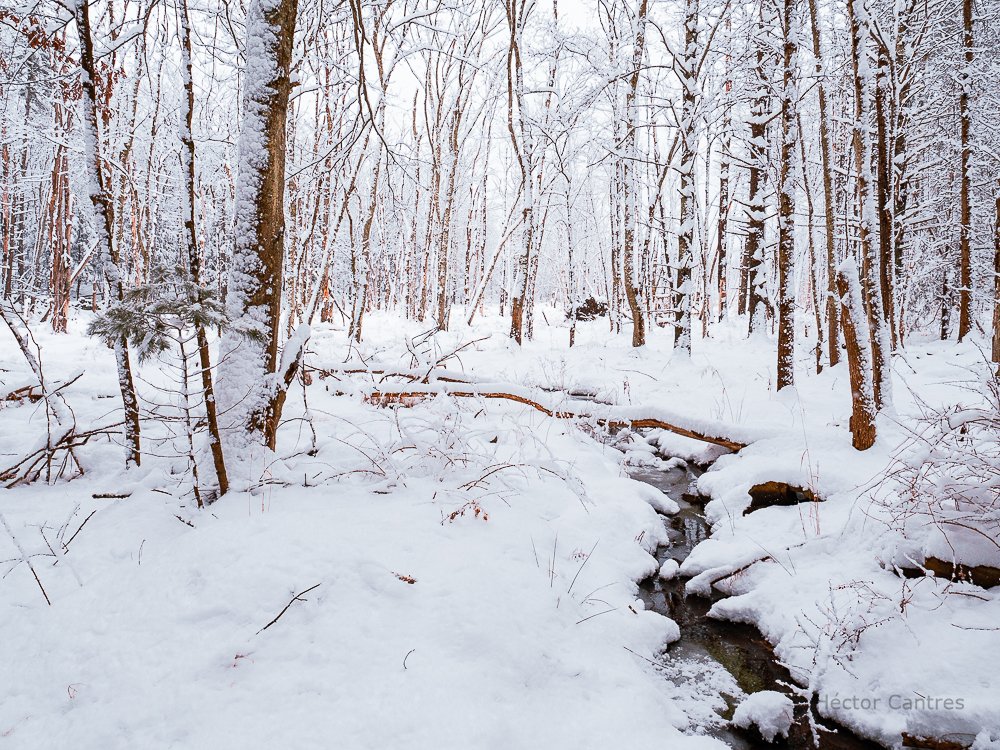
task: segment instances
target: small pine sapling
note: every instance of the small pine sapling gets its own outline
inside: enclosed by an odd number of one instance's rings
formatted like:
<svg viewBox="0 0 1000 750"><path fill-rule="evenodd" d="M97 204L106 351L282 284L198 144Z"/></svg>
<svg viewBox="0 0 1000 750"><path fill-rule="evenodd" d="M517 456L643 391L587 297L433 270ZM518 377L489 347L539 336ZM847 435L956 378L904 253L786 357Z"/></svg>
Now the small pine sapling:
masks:
<svg viewBox="0 0 1000 750"><path fill-rule="evenodd" d="M198 422L193 416L197 405L189 379L198 374L202 383L201 403L205 408L211 448L217 477L219 494L224 494L228 487L220 430L215 412L209 359L198 342L197 330L234 330L226 315L224 305L214 291L195 284L183 267L171 268L159 266L152 269L149 282L128 290L121 300L91 322L87 332L109 344L122 339L127 340L141 362L154 358L163 360L175 372L184 434L187 442L187 457L192 471L195 496L199 507L204 506L195 457L195 433ZM161 356L171 351L177 355L177 362L168 362ZM200 362L193 360L197 352Z"/></svg>

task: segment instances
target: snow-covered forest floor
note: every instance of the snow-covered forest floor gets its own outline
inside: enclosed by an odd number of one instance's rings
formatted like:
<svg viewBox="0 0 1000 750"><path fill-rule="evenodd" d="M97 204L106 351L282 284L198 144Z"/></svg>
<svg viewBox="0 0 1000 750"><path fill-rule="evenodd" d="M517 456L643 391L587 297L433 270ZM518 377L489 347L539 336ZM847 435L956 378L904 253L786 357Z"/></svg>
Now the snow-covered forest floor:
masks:
<svg viewBox="0 0 1000 750"><path fill-rule="evenodd" d="M535 339L518 348L506 336L507 319L494 316L427 338L421 324L373 312L359 349L335 325L315 328L305 357L312 384L291 391L275 457L260 451L231 468L237 490L202 511L195 508L183 446L150 420L142 468L123 471L121 446L99 436L75 451L86 473L74 480L17 486L0 497L6 528L0 535L0 745L21 748L435 747L490 748L724 747L705 735L703 689L670 681L652 662L680 633L672 620L643 608L635 582L658 572L653 551L667 539L660 514L677 510L672 500L627 476L627 465L661 465L654 452L715 465L699 479L713 533L681 566L693 594L723 589L715 615L757 624L822 713L886 745L898 745L902 733L963 736L985 748L1000 738L1000 589L897 573L943 543L900 504L893 463L930 409L948 405L979 406L989 368L976 344L913 340L894 361L894 408L880 417L878 443L864 454L851 448L847 366L812 374L810 353L800 346L797 387L774 396L773 347L746 339L741 326L716 328L687 361L672 360L670 341L658 331L640 351L608 333L605 319L579 325L576 346L568 350L560 314L539 308ZM318 370L425 368L460 347L441 367L561 405L570 392L646 414L658 409L758 438L738 455L666 432L608 437L585 420L556 419L510 401L440 396L405 407L381 407L363 399L383 376L323 375ZM74 321L71 336L36 332L50 383L84 374L62 391L82 430L120 420L113 355ZM0 464L8 465L45 437L42 403L9 402L0 407ZM771 479L810 489L821 501L744 513L750 486ZM0 346L0 391L6 394L31 380L6 330ZM148 402L171 403L162 364L141 367L139 389ZM995 563L986 544L981 563Z"/></svg>

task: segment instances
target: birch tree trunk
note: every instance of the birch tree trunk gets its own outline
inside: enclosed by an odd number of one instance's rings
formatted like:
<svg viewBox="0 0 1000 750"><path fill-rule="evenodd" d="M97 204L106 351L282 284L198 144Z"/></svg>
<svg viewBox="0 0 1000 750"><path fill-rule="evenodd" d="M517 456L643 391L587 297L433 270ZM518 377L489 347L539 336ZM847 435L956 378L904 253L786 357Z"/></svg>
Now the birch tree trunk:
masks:
<svg viewBox="0 0 1000 750"><path fill-rule="evenodd" d="M635 282L636 224L638 219L637 182L635 173L637 168L636 119L635 105L640 77L640 72L644 53L645 31L648 9L648 0L640 0L636 20L632 65L625 100L626 134L623 146L624 156L622 163L623 213L624 263L623 275L625 296L628 303L633 321L632 344L636 348L646 344L645 321Z"/></svg>
<svg viewBox="0 0 1000 750"><path fill-rule="evenodd" d="M835 219L833 181L833 162L831 156L830 131L825 72L816 4L816 0L808 0L812 46L816 69L819 118L820 151L823 188L827 287L826 299L827 331L829 364L832 368L839 363L840 356L839 343L839 312L835 284L836 253L835 248Z"/></svg>
<svg viewBox="0 0 1000 750"><path fill-rule="evenodd" d="M511 327L510 336L520 345L523 339L524 309L527 303L528 277L531 250L534 243L534 225L533 206L534 190L531 163L533 157L525 115L523 67L521 55L523 29L528 5L527 0L504 0L510 37L507 55L507 91L508 105L507 120L508 130L519 171L521 185L522 227L523 245L514 262L514 275L511 294Z"/></svg>
<svg viewBox="0 0 1000 750"><path fill-rule="evenodd" d="M682 98L679 134L680 165L679 183L680 203L679 210L677 291L680 298L676 314L675 347L690 356L691 348L693 276L696 210L695 162L697 155L696 131L697 77L699 43L698 26L699 7L698 0L686 0L684 24L684 48L679 65Z"/></svg>

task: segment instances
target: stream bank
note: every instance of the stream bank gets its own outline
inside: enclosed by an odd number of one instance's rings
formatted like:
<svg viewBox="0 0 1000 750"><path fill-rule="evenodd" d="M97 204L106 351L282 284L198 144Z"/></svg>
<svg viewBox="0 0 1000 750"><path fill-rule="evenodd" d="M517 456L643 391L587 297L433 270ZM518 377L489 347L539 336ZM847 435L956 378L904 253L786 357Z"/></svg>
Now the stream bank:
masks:
<svg viewBox="0 0 1000 750"><path fill-rule="evenodd" d="M771 689L789 696L796 703L795 718L787 739L779 738L772 744L765 744L760 737L727 723L739 701L738 697L721 693L728 709L720 713L726 724L714 721L699 729L724 741L738 750L760 747L770 747L791 750L877 750L881 745L859 737L828 719L821 719L823 725L835 731L821 732L818 747L814 742L808 718L808 708L787 685L794 683L791 674L779 662L771 646L753 625L715 619L708 615L713 603L724 596L716 592L709 598L685 594L686 578L679 576L666 581L655 574L640 584L640 595L647 607L674 620L680 628L680 640L670 645L662 659L666 672L677 673L679 664L719 666L726 671L745 694ZM697 496L694 485L703 470L674 461L669 468L630 467L630 477L663 491L681 507L677 514L663 517L670 541L656 550L656 558L661 565L670 558L682 563L695 546L710 536L710 528L704 517L704 498Z"/></svg>

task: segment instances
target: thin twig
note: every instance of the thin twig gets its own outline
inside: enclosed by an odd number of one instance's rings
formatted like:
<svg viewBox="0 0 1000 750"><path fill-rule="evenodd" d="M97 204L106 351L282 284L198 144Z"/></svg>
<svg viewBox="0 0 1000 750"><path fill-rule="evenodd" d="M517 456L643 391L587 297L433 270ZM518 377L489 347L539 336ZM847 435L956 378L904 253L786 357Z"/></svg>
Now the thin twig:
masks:
<svg viewBox="0 0 1000 750"><path fill-rule="evenodd" d="M270 627L281 618L284 613L289 609L294 602L299 601L308 601L300 598L304 595L319 587L322 583L318 583L313 586L302 591L294 596L276 616L255 634L259 634Z"/></svg>

